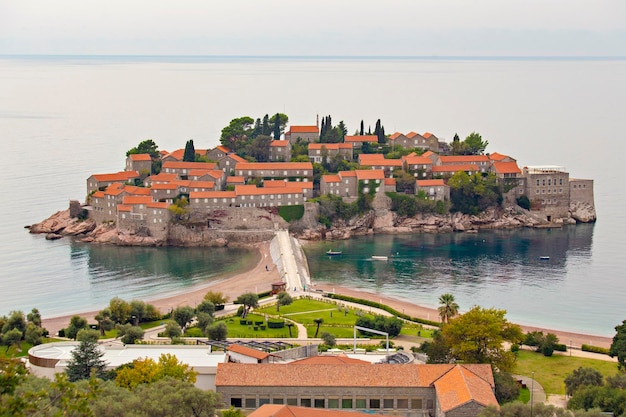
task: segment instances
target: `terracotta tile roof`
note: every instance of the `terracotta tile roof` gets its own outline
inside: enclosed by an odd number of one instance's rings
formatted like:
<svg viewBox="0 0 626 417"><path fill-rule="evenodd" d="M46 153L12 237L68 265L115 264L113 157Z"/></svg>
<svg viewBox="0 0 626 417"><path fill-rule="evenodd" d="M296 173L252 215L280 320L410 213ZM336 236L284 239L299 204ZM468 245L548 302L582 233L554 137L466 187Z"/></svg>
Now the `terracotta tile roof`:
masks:
<svg viewBox="0 0 626 417"><path fill-rule="evenodd" d="M385 178L384 183L384 184L389 186L396 185L396 183L397 183L395 178Z"/></svg>
<svg viewBox="0 0 626 417"><path fill-rule="evenodd" d="M145 187L142 187L125 185L123 187L123 191L133 195L142 195L146 196L150 195L150 189Z"/></svg>
<svg viewBox="0 0 626 417"><path fill-rule="evenodd" d="M422 156L412 155L414 156L408 155L402 158L407 164L412 165L430 165L432 164L432 160L430 158Z"/></svg>
<svg viewBox="0 0 626 417"><path fill-rule="evenodd" d="M131 179L137 178L141 175L136 171L123 171L118 173L98 174L93 174L92 176L96 181L101 182L125 182Z"/></svg>
<svg viewBox="0 0 626 417"><path fill-rule="evenodd" d="M278 187L283 188L290 184L289 182L280 180L267 180L263 181L263 186L266 188L274 188Z"/></svg>
<svg viewBox="0 0 626 417"><path fill-rule="evenodd" d="M161 173L147 177L146 180L148 180L151 182L169 182L177 179L178 177L179 176L175 173L167 173L161 172Z"/></svg>
<svg viewBox="0 0 626 417"><path fill-rule="evenodd" d="M290 130L287 132L292 134L295 133L319 133L319 128L316 126L290 126Z"/></svg>
<svg viewBox="0 0 626 417"><path fill-rule="evenodd" d="M230 153L231 151L230 149L222 145L218 145L215 149L217 149L222 152L226 153Z"/></svg>
<svg viewBox="0 0 626 417"><path fill-rule="evenodd" d="M236 344L232 344L228 347L228 351L233 352L250 357L260 360L264 360L270 356L270 354L265 352L235 343Z"/></svg>
<svg viewBox="0 0 626 417"><path fill-rule="evenodd" d="M431 138L429 137L434 136L433 134L429 132L425 132L422 136L426 139Z"/></svg>
<svg viewBox="0 0 626 417"><path fill-rule="evenodd" d="M213 181L188 181L187 187L192 188L211 188L211 189L215 187L215 182Z"/></svg>
<svg viewBox="0 0 626 417"><path fill-rule="evenodd" d="M153 184L150 189L157 190L176 190L178 187L178 185L174 183L156 183L158 184Z"/></svg>
<svg viewBox="0 0 626 417"><path fill-rule="evenodd" d="M431 151L427 151L422 154L423 157L429 157L435 154Z"/></svg>
<svg viewBox="0 0 626 417"><path fill-rule="evenodd" d="M131 196L124 196L122 202L125 205L133 205L144 204L148 204L153 202L152 198L149 196L135 196L129 195Z"/></svg>
<svg viewBox="0 0 626 417"><path fill-rule="evenodd" d="M123 189L123 188L116 187L112 188L108 187L104 192L105 195L108 195L117 196L123 193L125 193Z"/></svg>
<svg viewBox="0 0 626 417"><path fill-rule="evenodd" d="M93 196L91 197L98 198L104 198L104 192L102 191L97 191L91 195Z"/></svg>
<svg viewBox="0 0 626 417"><path fill-rule="evenodd" d="M228 176L226 179L226 183L229 184L244 184L245 182L245 178L242 176Z"/></svg>
<svg viewBox="0 0 626 417"><path fill-rule="evenodd" d="M188 176L202 176L207 174L214 169L192 169L188 171Z"/></svg>
<svg viewBox="0 0 626 417"><path fill-rule="evenodd" d="M118 204L117 207L117 211L120 212L130 212L132 211L132 207L129 205Z"/></svg>
<svg viewBox="0 0 626 417"><path fill-rule="evenodd" d="M489 157L485 155L457 155L453 156L440 156L441 162L444 163L472 163L489 162Z"/></svg>
<svg viewBox="0 0 626 417"><path fill-rule="evenodd" d="M293 386L304 387L308 386L331 387L428 387L456 365L448 364L434 365L400 364L396 365L352 364L258 364L220 363L218 368L215 380L216 386ZM289 370L284 370L287 365Z"/></svg>
<svg viewBox="0 0 626 417"><path fill-rule="evenodd" d="M220 170L210 170L212 171L207 171L206 174L207 175L217 180L218 179L222 178L224 174L224 172Z"/></svg>
<svg viewBox="0 0 626 417"><path fill-rule="evenodd" d="M199 198L235 198L236 196L235 191L203 191L199 192L189 192L190 199Z"/></svg>
<svg viewBox="0 0 626 417"><path fill-rule="evenodd" d="M287 140L274 140L270 143L270 147L286 147L291 143Z"/></svg>
<svg viewBox="0 0 626 417"><path fill-rule="evenodd" d="M488 155L489 159L490 159L493 161L501 161L504 159L509 158L509 156L495 152Z"/></svg>
<svg viewBox="0 0 626 417"><path fill-rule="evenodd" d="M385 159L383 154L360 154L358 157L359 161L361 164L368 163L368 165L371 161L372 163L377 162L384 161Z"/></svg>
<svg viewBox="0 0 626 417"><path fill-rule="evenodd" d="M325 409L274 404L264 404L256 410L249 414L248 417L372 417L372 414L349 410L331 409ZM376 414L377 417L387 417L387 416L380 414Z"/></svg>
<svg viewBox="0 0 626 417"><path fill-rule="evenodd" d="M311 143L307 146L309 150L322 150L322 148L324 148L328 150L338 150L340 144L338 143Z"/></svg>
<svg viewBox="0 0 626 417"><path fill-rule="evenodd" d="M178 149L164 156L163 158L168 157L170 157L178 161L182 161L182 160L184 156L184 149Z"/></svg>
<svg viewBox="0 0 626 417"><path fill-rule="evenodd" d="M412 131L410 132L405 136L410 139L416 136L421 136L420 134Z"/></svg>
<svg viewBox="0 0 626 417"><path fill-rule="evenodd" d="M286 365L311 364L369 364L369 362L365 361L359 359L351 358L345 355L319 355L315 356L311 356L303 359L296 360Z"/></svg>
<svg viewBox="0 0 626 417"><path fill-rule="evenodd" d="M330 175L324 175L322 176L322 180L327 183L337 183L341 182L341 177L338 175L332 174L328 174Z"/></svg>
<svg viewBox="0 0 626 417"><path fill-rule="evenodd" d="M350 170L352 171L341 171L337 174L340 175L342 177L356 177L356 175L357 175L355 170Z"/></svg>
<svg viewBox="0 0 626 417"><path fill-rule="evenodd" d="M493 162L493 166L495 170L496 173L501 174L521 174L521 171L517 164L518 163L513 161L511 162Z"/></svg>
<svg viewBox="0 0 626 417"><path fill-rule="evenodd" d="M403 134L399 132L396 132L390 136L390 139L393 140L397 139L398 137L403 136Z"/></svg>
<svg viewBox="0 0 626 417"><path fill-rule="evenodd" d="M132 161L151 161L151 156L148 154L131 154L129 156Z"/></svg>
<svg viewBox="0 0 626 417"><path fill-rule="evenodd" d="M498 404L493 393L493 384L463 365L457 365L436 381L434 383L439 405L441 409L444 413L459 407L470 402L474 402L484 406L492 405L499 408ZM476 369L476 364L473 368Z"/></svg>
<svg viewBox="0 0 626 417"><path fill-rule="evenodd" d="M168 203L164 202L151 202L153 203L148 203L147 206L149 208L155 208L166 209L169 205Z"/></svg>
<svg viewBox="0 0 626 417"><path fill-rule="evenodd" d="M186 169L193 170L191 169L213 170L216 168L216 163L204 162L195 162L173 161L165 161L162 165L163 170L167 168L174 169Z"/></svg>
<svg viewBox="0 0 626 417"><path fill-rule="evenodd" d="M248 162L247 160L242 157L239 156L239 155L232 153L224 157L225 158L227 157L237 162L238 163L243 163Z"/></svg>
<svg viewBox="0 0 626 417"><path fill-rule="evenodd" d="M306 170L313 171L312 163L308 162L267 162L259 163L243 162L237 165L236 170Z"/></svg>
<svg viewBox="0 0 626 417"><path fill-rule="evenodd" d="M480 169L478 165L472 164L459 164L457 165L450 165L432 166L432 172L435 173L448 172L469 171L479 171Z"/></svg>
<svg viewBox="0 0 626 417"><path fill-rule="evenodd" d="M346 135L344 138L344 142L346 143L365 142L369 142L378 143L378 137L375 135L368 135L350 136Z"/></svg>
<svg viewBox="0 0 626 417"><path fill-rule="evenodd" d="M418 187L442 186L446 185L443 179L434 179L432 180L417 180L416 183Z"/></svg>
<svg viewBox="0 0 626 417"><path fill-rule="evenodd" d="M357 178L359 181L364 180L384 180L384 171L382 170L356 170L356 174Z"/></svg>

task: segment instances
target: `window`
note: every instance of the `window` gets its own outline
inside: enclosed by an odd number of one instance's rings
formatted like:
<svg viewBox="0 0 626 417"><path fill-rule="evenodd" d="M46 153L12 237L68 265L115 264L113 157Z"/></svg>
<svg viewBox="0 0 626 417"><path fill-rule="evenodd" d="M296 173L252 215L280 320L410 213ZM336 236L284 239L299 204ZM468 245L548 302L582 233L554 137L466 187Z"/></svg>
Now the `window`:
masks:
<svg viewBox="0 0 626 417"><path fill-rule="evenodd" d="M540 181L538 178L536 181L536 185L539 186L540 185Z"/></svg>
<svg viewBox="0 0 626 417"><path fill-rule="evenodd" d="M369 404L370 404L369 408L372 409L379 409L381 405L380 399L370 399Z"/></svg>
<svg viewBox="0 0 626 417"><path fill-rule="evenodd" d="M356 400L355 407L358 409L365 409L366 407L366 399L364 398L357 398Z"/></svg>
<svg viewBox="0 0 626 417"><path fill-rule="evenodd" d="M257 408L256 405L256 398L246 398L245 401L245 408Z"/></svg>
<svg viewBox="0 0 626 417"><path fill-rule="evenodd" d="M297 398L287 398L287 405L297 406Z"/></svg>
<svg viewBox="0 0 626 417"><path fill-rule="evenodd" d="M393 409L394 407L394 399L392 398L384 398L383 401L383 408L388 409Z"/></svg>
<svg viewBox="0 0 626 417"><path fill-rule="evenodd" d="M548 185L551 185L551 179L548 179Z"/></svg>
<svg viewBox="0 0 626 417"><path fill-rule="evenodd" d="M284 398L280 397L281 398L273 398L273 399L272 403L275 404L284 404Z"/></svg>
<svg viewBox="0 0 626 417"><path fill-rule="evenodd" d="M399 409L407 409L409 408L408 403L408 399L406 398L398 398L397 400L397 404L396 408Z"/></svg>
<svg viewBox="0 0 626 417"><path fill-rule="evenodd" d="M559 185L562 185L563 181L563 180L561 177L559 180Z"/></svg>
<svg viewBox="0 0 626 417"><path fill-rule="evenodd" d="M324 398L315 398L314 401L314 408L325 408L325 402Z"/></svg>
<svg viewBox="0 0 626 417"><path fill-rule="evenodd" d="M232 407L241 408L242 406L242 399L240 398L231 398L230 403L230 404Z"/></svg>
<svg viewBox="0 0 626 417"><path fill-rule="evenodd" d="M269 404L270 403L270 399L268 398L259 398L259 407L265 404Z"/></svg>
<svg viewBox="0 0 626 417"><path fill-rule="evenodd" d="M328 407L326 408L339 408L339 402L338 398L329 398L328 401Z"/></svg>
<svg viewBox="0 0 626 417"><path fill-rule="evenodd" d="M346 409L350 409L354 408L352 406L353 402L352 398L346 398L342 399L342 407L340 408Z"/></svg>
<svg viewBox="0 0 626 417"><path fill-rule="evenodd" d="M311 399L309 398L302 398L300 401L300 405L303 407L311 407Z"/></svg>
<svg viewBox="0 0 626 417"><path fill-rule="evenodd" d="M413 398L411 401L411 408L414 409L422 409L422 399L418 398Z"/></svg>
<svg viewBox="0 0 626 417"><path fill-rule="evenodd" d="M543 179L542 184L544 187L546 185L546 181L547 180Z"/></svg>

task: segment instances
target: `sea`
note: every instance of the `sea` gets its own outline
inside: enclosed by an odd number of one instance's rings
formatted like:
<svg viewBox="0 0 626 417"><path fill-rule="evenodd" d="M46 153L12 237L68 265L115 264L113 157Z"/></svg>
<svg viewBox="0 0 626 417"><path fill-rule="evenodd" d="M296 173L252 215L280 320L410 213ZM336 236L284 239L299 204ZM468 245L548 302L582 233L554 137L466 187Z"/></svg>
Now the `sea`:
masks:
<svg viewBox="0 0 626 417"><path fill-rule="evenodd" d="M306 246L313 281L344 285L433 307L442 293L451 292L464 311L476 305L506 309L509 320L541 327L610 336L626 316L626 225L623 181L626 86L626 58L368 57L80 56L0 56L0 137L3 153L0 216L0 315L38 307L44 317L101 309L113 297L151 299L182 292L251 266L255 254L243 249L134 248L91 245L70 239L48 241L24 228L68 207L69 199L85 200L87 179L91 174L122 171L126 151L146 139L153 139L161 149L173 151L192 139L197 150L218 146L221 129L236 117L262 118L279 112L287 114L291 125L312 125L329 114L334 124L343 121L352 135L363 120L366 131L380 119L386 133L430 132L447 141L477 132L489 143L486 152L499 152L516 158L520 166L554 165L566 168L572 177L594 179L597 222L554 230L514 230L440 235L368 236L341 242L324 242ZM331 247L344 251L345 256L330 259L322 254ZM395 254L389 263L372 262L368 256Z"/></svg>

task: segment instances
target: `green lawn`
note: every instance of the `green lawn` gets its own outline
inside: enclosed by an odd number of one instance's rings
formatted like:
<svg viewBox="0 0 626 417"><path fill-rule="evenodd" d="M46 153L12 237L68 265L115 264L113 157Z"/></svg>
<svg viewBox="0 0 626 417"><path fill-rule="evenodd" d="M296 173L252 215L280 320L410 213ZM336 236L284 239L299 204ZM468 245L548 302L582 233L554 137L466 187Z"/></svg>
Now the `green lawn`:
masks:
<svg viewBox="0 0 626 417"><path fill-rule="evenodd" d="M7 351L7 346L0 346L0 358L13 358L26 357L28 354L28 350L34 346L30 344L23 341L20 343L21 350L18 350L15 346L11 346ZM42 340L42 344L63 341L62 339L52 338L47 338L43 337Z"/></svg>
<svg viewBox="0 0 626 417"><path fill-rule="evenodd" d="M534 378L544 389L549 394L554 394L565 395L565 390L564 379L577 368L581 367L588 367L593 368L602 373L605 377L614 375L618 372L617 367L617 363L600 360L575 357L560 355L554 355L550 357L546 357L539 353L523 350L518 353L517 366L513 373L527 376L531 376L534 371Z"/></svg>
<svg viewBox="0 0 626 417"><path fill-rule="evenodd" d="M266 327L265 329L261 329L261 325L251 324L242 325L238 316L221 320L228 326L228 338L289 338L289 330L287 326L278 329ZM257 314L249 314L246 320L254 322L257 321L263 321L266 326L264 316ZM293 338L297 336L297 330L294 325L292 329Z"/></svg>

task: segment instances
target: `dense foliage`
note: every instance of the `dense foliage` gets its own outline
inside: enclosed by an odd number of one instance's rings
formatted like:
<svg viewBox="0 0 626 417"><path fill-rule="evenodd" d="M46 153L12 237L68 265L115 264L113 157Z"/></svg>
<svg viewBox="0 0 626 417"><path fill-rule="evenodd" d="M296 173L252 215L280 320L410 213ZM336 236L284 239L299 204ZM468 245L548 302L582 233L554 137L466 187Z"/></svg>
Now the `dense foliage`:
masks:
<svg viewBox="0 0 626 417"><path fill-rule="evenodd" d="M360 317L356 320L355 325L388 333L390 337L394 337L400 334L404 322L396 317L388 317L380 315L377 315L372 318L365 316ZM359 330L360 334L372 335L374 334Z"/></svg>
<svg viewBox="0 0 626 417"><path fill-rule="evenodd" d="M494 173L483 174L477 173L470 175L460 170L449 179L448 184L450 187L450 197L452 204L451 211L467 214L475 215L491 206L497 205L501 205L503 200L501 187Z"/></svg>
<svg viewBox="0 0 626 417"><path fill-rule="evenodd" d="M19 353L22 348L21 343L25 342L31 345L36 345L41 344L44 336L47 336L48 331L41 326L42 322L40 312L34 307L25 317L23 312L18 310L10 312L8 316L0 316L0 343L6 347L5 352L13 348Z"/></svg>
<svg viewBox="0 0 626 417"><path fill-rule="evenodd" d="M282 113L278 113L271 117L266 114L263 119L257 118L256 121L252 118L248 116L239 117L232 120L229 125L223 128L220 139L220 143L242 157L251 159L260 162L265 162L269 160L269 144L274 134L274 140L279 140L288 122L288 116Z"/></svg>
<svg viewBox="0 0 626 417"><path fill-rule="evenodd" d="M626 320L624 320L621 325L615 326L616 333L613 339L612 343L610 347L609 354L612 357L617 357L618 361L618 366L621 371L626 371Z"/></svg>

